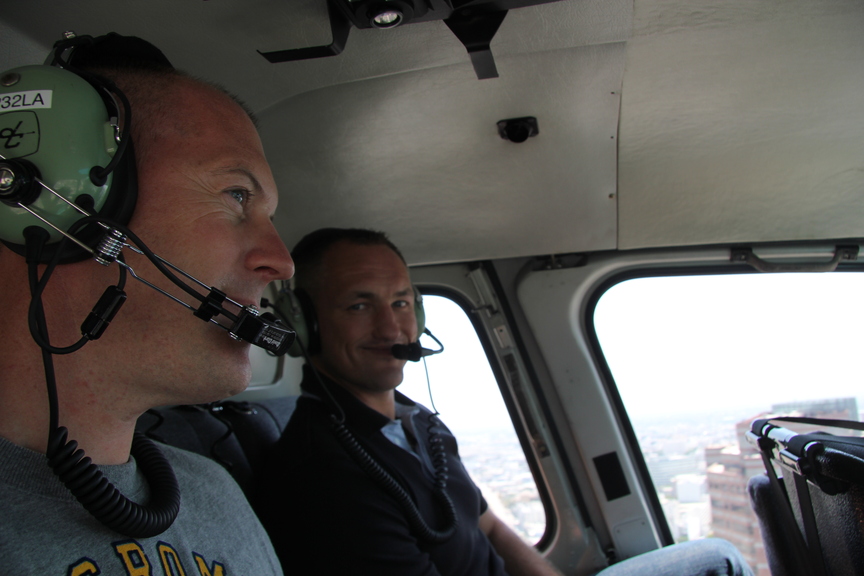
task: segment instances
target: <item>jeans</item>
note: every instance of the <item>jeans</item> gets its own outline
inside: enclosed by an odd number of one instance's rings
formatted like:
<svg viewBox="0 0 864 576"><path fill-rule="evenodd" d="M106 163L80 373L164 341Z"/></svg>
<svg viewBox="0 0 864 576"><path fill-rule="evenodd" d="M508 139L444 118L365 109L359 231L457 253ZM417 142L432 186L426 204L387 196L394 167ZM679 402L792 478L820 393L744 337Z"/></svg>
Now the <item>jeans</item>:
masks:
<svg viewBox="0 0 864 576"><path fill-rule="evenodd" d="M613 565L599 572L596 576L752 576L753 572L746 563L738 550L729 541L713 538L709 538L669 546L633 557Z"/></svg>

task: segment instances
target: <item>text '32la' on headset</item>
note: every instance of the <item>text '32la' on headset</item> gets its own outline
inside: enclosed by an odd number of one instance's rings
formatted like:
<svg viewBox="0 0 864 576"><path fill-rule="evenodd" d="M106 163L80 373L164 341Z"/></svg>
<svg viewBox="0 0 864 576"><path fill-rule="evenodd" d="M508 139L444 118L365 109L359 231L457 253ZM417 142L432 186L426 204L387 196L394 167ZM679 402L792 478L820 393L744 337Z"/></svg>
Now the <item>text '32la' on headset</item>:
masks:
<svg viewBox="0 0 864 576"><path fill-rule="evenodd" d="M50 466L87 510L103 524L130 537L150 537L164 532L173 522L180 508L179 488L169 463L151 441L136 432L131 451L151 485L151 501L146 507L130 501L118 491L67 437L69 431L58 425L57 392L51 355L72 353L101 336L126 299L125 288L126 273L194 312L195 316L227 330L231 337L259 346L276 355L285 354L295 336L271 314L260 315L255 307L242 305L214 287L210 287L153 253L127 226L137 201L137 183L131 137L132 110L124 94L109 80L84 71L87 67L113 66L155 70L173 68L161 51L141 39L110 34L96 39L67 33L67 38L57 43L46 65L24 66L0 74L0 240L11 250L26 257L32 297L28 317L31 335L42 350L50 408L49 442L46 453ZM68 347L51 346L41 297L56 265L84 260L91 257L106 267L117 262L121 278L116 286L109 286L81 327L82 339ZM196 308L138 276L122 257L124 247L147 257L163 275L199 304ZM205 295L177 276L176 272L209 293ZM48 264L40 278L38 272L39 263Z"/></svg>

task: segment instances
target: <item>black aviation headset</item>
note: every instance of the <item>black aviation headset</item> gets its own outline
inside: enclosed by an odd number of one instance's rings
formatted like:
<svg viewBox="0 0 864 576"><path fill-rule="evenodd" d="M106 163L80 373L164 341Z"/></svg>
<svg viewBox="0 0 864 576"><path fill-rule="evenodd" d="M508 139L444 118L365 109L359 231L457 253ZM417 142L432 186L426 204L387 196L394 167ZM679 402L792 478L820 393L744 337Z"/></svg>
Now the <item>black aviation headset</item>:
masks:
<svg viewBox="0 0 864 576"><path fill-rule="evenodd" d="M69 354L100 337L127 298L124 289L127 273L194 312L195 316L227 330L232 338L246 341L280 355L293 343L294 335L271 314L259 315L257 308L239 304L218 289L210 287L153 253L126 225L134 212L137 196L137 182L131 138L132 110L126 96L110 81L84 69L116 67L167 71L174 68L159 50L142 39L111 34L97 38L69 34L56 44L45 65L23 66L0 74L0 242L27 259L31 296L28 318L32 338L42 348L50 410L49 441L46 453L50 466L85 508L107 527L131 537L150 537L164 532L176 519L180 503L179 487L169 463L151 440L136 432L131 451L151 486L152 501L145 507L128 500L102 474L58 423L58 405L52 354ZM120 279L116 286L109 286L81 327L82 338L70 347L51 346L41 296L56 266L81 261L91 257L104 266L118 264ZM199 304L196 309L140 277L123 260L124 247L143 255L168 279ZM210 293L204 295L173 273L176 272ZM227 317L231 325L219 324L213 317ZM40 263L48 265L40 278L38 268Z"/></svg>
<svg viewBox="0 0 864 576"><path fill-rule="evenodd" d="M336 438L356 464L397 502L416 536L421 540L432 543L443 543L455 534L458 522L454 504L447 491L448 469L445 448L439 432L435 428L438 424L437 411L432 415L428 429L431 455L434 469L434 494L444 514L447 525L440 529L433 528L424 520L414 501L402 485L369 454L346 425L344 412L313 364L310 357L321 352L321 341L316 313L310 296L303 288L290 289L286 282L273 305L278 315L296 334L295 343L287 350L290 356L305 358L319 384L326 394L335 412L330 415L333 432ZM444 348L440 341L425 327L426 319L422 294L413 284L413 308L417 327L418 341L407 344L395 344L391 351L394 357L415 362L426 356L443 352ZM422 348L418 340L421 333L430 336L440 347L436 350Z"/></svg>
<svg viewBox="0 0 864 576"><path fill-rule="evenodd" d="M287 353L293 357L302 357L319 353L321 348L317 317L311 298L307 292L301 288L292 290L286 286L280 290L275 303L275 307L284 321L292 328L296 335L295 341ZM434 351L421 348L419 341L405 345L395 345L393 353L396 358L417 362L422 357L438 353L444 349ZM433 338L440 344L426 327L426 318L422 294L416 287L412 286L413 290L413 306L418 336L425 333Z"/></svg>

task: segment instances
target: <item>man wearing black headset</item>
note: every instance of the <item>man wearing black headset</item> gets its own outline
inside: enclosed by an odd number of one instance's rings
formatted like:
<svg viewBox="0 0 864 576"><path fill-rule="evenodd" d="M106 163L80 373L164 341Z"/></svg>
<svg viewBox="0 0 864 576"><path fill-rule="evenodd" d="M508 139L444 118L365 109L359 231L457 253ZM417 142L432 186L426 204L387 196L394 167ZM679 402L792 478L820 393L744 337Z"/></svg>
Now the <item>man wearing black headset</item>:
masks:
<svg viewBox="0 0 864 576"><path fill-rule="evenodd" d="M283 291L288 301L279 306L298 331L298 341L307 347L301 398L285 432L260 473L259 501L252 501L287 571L316 575L371 574L378 576L455 575L561 575L494 514L460 462L455 438L438 418L394 389L402 382L404 364L425 320L420 295L414 291L403 256L383 233L356 229L322 229L308 234L292 250L297 272L294 291ZM601 576L753 576L739 552L725 540L708 539L669 547L623 561L600 572Z"/></svg>
<svg viewBox="0 0 864 576"><path fill-rule="evenodd" d="M303 574L373 574L377 576L448 575L561 575L494 515L460 462L454 437L436 417L395 390L402 381L405 360L394 357L393 348L417 341L422 308L410 280L407 266L397 248L382 233L355 229L323 229L307 235L291 252L297 267L295 294L308 334L300 339L310 352L302 386L304 392L284 434L260 476L262 480L259 514L287 571Z"/></svg>
<svg viewBox="0 0 864 576"><path fill-rule="evenodd" d="M283 574L267 537L240 490L223 468L207 459L165 446L135 452L134 429L138 415L155 406L215 401L244 390L250 379L249 344L231 339L218 327L200 320L140 281L121 282L127 299L102 336L69 354L72 344L82 338L82 323L107 286L118 284L118 266L104 266L90 258L56 265L48 280L47 266L27 263L43 260L48 232L29 226L24 235L0 247L0 298L5 306L0 321L3 345L0 361L0 569L5 574L257 574ZM79 58L75 66L114 82L132 106L120 112L121 131L130 120L137 168L138 198L128 226L156 254L247 307L258 303L267 283L292 276L293 261L271 222L278 193L252 119L236 101L220 89L173 70L158 50L141 40L125 38L105 48L106 59ZM57 82L36 86L45 96L53 89L53 110L34 109L33 114L57 112L78 80L49 66L33 66L2 75L9 92L35 74L56 74ZM96 465L71 474L60 464L46 465L46 449L59 424ZM165 291L179 293L147 257L123 249L124 261L139 275ZM91 474L101 475L120 492L84 509L87 495L71 485L82 484L86 493L98 492L104 482L90 482ZM83 135L41 133L43 147L52 138L65 145ZM44 176L52 170L51 162L32 160ZM120 509L140 504L144 511L130 516ZM41 294L32 290L39 277L47 281ZM1 206L18 217L27 218L17 207ZM15 159L10 174L28 159ZM131 61L122 61L123 51L132 51ZM56 461L68 462L60 449ZM164 480L166 468L176 480ZM46 396L46 381L54 385ZM77 166L69 178L83 171Z"/></svg>

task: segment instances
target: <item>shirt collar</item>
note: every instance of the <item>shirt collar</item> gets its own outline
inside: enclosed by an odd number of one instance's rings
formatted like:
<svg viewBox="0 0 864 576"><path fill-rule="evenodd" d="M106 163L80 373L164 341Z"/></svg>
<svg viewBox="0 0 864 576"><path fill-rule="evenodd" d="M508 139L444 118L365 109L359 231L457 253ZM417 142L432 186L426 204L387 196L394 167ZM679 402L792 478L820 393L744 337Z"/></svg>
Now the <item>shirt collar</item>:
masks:
<svg viewBox="0 0 864 576"><path fill-rule="evenodd" d="M348 391L331 379L318 371L320 379L344 412L346 421L354 431L367 434L380 430L391 421L388 417L367 406ZM303 379L300 386L303 392L322 400L333 411L332 403L324 390L310 365L306 363L303 367ZM396 418L406 418L420 409L412 400L398 391L394 391L396 414Z"/></svg>

